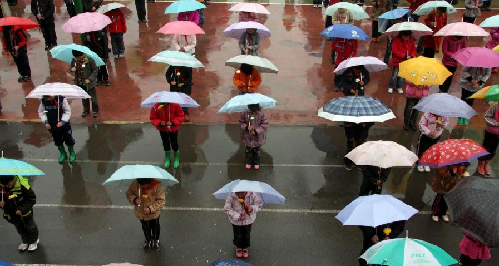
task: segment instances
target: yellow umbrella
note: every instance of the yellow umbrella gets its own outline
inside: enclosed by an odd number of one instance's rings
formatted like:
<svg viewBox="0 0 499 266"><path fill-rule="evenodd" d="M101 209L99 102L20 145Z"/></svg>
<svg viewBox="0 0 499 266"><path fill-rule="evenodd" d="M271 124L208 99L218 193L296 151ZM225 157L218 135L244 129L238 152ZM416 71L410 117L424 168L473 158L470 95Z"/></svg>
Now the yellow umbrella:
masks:
<svg viewBox="0 0 499 266"><path fill-rule="evenodd" d="M488 87L483 87L483 88L476 92L471 96L469 98L483 99L491 88L493 86L486 86Z"/></svg>
<svg viewBox="0 0 499 266"><path fill-rule="evenodd" d="M416 58L409 59L399 64L400 69L399 70L398 76L402 77L408 81L416 85L442 85L447 78L453 74L438 60L434 58L429 58L420 56Z"/></svg>
<svg viewBox="0 0 499 266"><path fill-rule="evenodd" d="M495 47L492 49L497 52L499 52L499 45Z"/></svg>

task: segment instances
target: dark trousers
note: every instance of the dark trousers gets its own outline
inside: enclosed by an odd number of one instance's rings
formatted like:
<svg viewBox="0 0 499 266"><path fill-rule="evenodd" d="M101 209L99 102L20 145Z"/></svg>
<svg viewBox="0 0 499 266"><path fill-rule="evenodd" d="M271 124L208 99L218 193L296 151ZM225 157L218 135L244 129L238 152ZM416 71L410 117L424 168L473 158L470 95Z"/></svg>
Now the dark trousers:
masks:
<svg viewBox="0 0 499 266"><path fill-rule="evenodd" d="M353 150L356 146L363 144L366 140L368 136L368 134L369 126L365 124L361 123L360 124L350 123L345 123L344 126L345 134L347 138L347 153L348 153ZM353 165L353 161L352 161L346 157L344 157L344 163L349 166Z"/></svg>
<svg viewBox="0 0 499 266"><path fill-rule="evenodd" d="M67 146L72 146L76 143L72 136L72 129L70 124L68 123L67 123L61 127L57 128L57 127L51 129L50 132L53 138L53 139L55 146L62 146L64 142Z"/></svg>
<svg viewBox="0 0 499 266"><path fill-rule="evenodd" d="M97 96L95 87L88 88L88 86L79 86L88 93L91 97L91 99L82 99L83 111L85 112L89 112L90 110L90 100L92 103L92 112L99 112L99 109Z"/></svg>
<svg viewBox="0 0 499 266"><path fill-rule="evenodd" d="M363 242L363 247L361 251L359 256L365 253L368 249L374 245L374 244L371 239L372 238L368 238L364 237ZM363 259L359 258L358 260L359 262L359 266L366 266L367 264L367 262Z"/></svg>
<svg viewBox="0 0 499 266"><path fill-rule="evenodd" d="M160 131L160 135L162 140L164 151L170 151L170 149L173 149L174 152L179 151L178 138L178 131L170 132Z"/></svg>
<svg viewBox="0 0 499 266"><path fill-rule="evenodd" d="M371 194L381 194L382 190L382 185L379 186L366 178L363 178L359 193L359 196L365 196Z"/></svg>
<svg viewBox="0 0 499 266"><path fill-rule="evenodd" d="M424 47L423 50L422 56L430 58L434 58L435 54L435 49L426 47Z"/></svg>
<svg viewBox="0 0 499 266"><path fill-rule="evenodd" d="M39 23L42 34L45 40L46 47L47 46L56 46L57 44L57 38L55 28L55 22L53 21L43 21L38 20L42 23Z"/></svg>
<svg viewBox="0 0 499 266"><path fill-rule="evenodd" d="M461 266L477 266L481 264L481 259L472 259L469 257L463 254L461 254L459 260Z"/></svg>
<svg viewBox="0 0 499 266"><path fill-rule="evenodd" d="M142 228L146 241L152 241L159 240L160 234L160 227L159 216L158 219L150 220L146 221L140 220L142 227Z"/></svg>
<svg viewBox="0 0 499 266"><path fill-rule="evenodd" d="M462 87L462 91L461 100L465 101L470 107L472 107L474 102L474 98L467 98L474 94L474 92L469 91L463 88Z"/></svg>
<svg viewBox="0 0 499 266"><path fill-rule="evenodd" d="M71 18L77 15L74 4L72 0L65 0L67 11L70 17Z"/></svg>
<svg viewBox="0 0 499 266"><path fill-rule="evenodd" d="M407 97L406 99L406 103L404 111L404 125L408 126L413 125L415 125L419 113L418 110L412 108L418 103L420 99Z"/></svg>
<svg viewBox="0 0 499 266"><path fill-rule="evenodd" d="M334 87L339 89L340 87L341 74L336 74L335 72L334 81Z"/></svg>
<svg viewBox="0 0 499 266"><path fill-rule="evenodd" d="M387 43L384 59L385 64L388 64L389 61L392 53L392 40L389 38L387 38Z"/></svg>
<svg viewBox="0 0 499 266"><path fill-rule="evenodd" d="M21 237L22 239L22 243L26 244L30 244L35 243L38 239L38 234L39 234L37 225L33 218L32 214L31 216L25 217L21 219L22 218L12 218L11 222L10 220L9 222L13 224L15 227L18 233Z"/></svg>
<svg viewBox="0 0 499 266"><path fill-rule="evenodd" d="M179 87L175 85L170 85L170 91L175 92L180 92L190 96L192 91L192 87L190 86L185 86ZM188 112L189 108L185 107L182 107L182 110L185 112L183 113ZM191 76L192 74L192 67L191 69ZM242 95L241 92L238 94ZM243 94L245 94L244 92Z"/></svg>
<svg viewBox="0 0 499 266"><path fill-rule="evenodd" d="M125 51L125 48L123 38L123 34L122 32L120 33L110 33L111 40L112 50L113 55L123 55Z"/></svg>
<svg viewBox="0 0 499 266"><path fill-rule="evenodd" d="M245 163L249 165L260 165L261 160L260 155L260 147L252 147L246 146L245 153Z"/></svg>
<svg viewBox="0 0 499 266"><path fill-rule="evenodd" d="M432 205L432 215L435 216L439 216L446 215L448 207L444 198L444 194L439 194L437 193Z"/></svg>
<svg viewBox="0 0 499 266"><path fill-rule="evenodd" d="M474 17L468 17L464 16L463 18L463 22L471 23L473 24L475 22L476 18Z"/></svg>
<svg viewBox="0 0 499 266"><path fill-rule="evenodd" d="M137 15L139 20L145 20L146 18L146 1L144 0L135 0L136 9L137 11Z"/></svg>
<svg viewBox="0 0 499 266"><path fill-rule="evenodd" d="M490 154L478 158L478 160L482 161L487 160L492 160L495 156L496 152L499 142L499 135L492 134L487 131L484 132L484 137L482 145Z"/></svg>
<svg viewBox="0 0 499 266"><path fill-rule="evenodd" d="M250 247L250 239L251 229L252 225L250 224L248 225L239 226L237 225L232 225L233 229L234 237L233 242L237 249L238 248L245 249L249 247Z"/></svg>
<svg viewBox="0 0 499 266"><path fill-rule="evenodd" d="M106 63L105 64L99 67L98 66L98 70L97 81L104 81L109 80L109 76L108 72L107 65L106 66L107 60L105 59L102 60Z"/></svg>
<svg viewBox="0 0 499 266"><path fill-rule="evenodd" d="M378 30L378 21L372 21L372 37L375 38L379 37L381 35Z"/></svg>
<svg viewBox="0 0 499 266"><path fill-rule="evenodd" d="M17 54L16 56L12 56L16 64L18 71L19 75L25 77L31 77L31 70L28 57L26 45L18 49Z"/></svg>
<svg viewBox="0 0 499 266"><path fill-rule="evenodd" d="M450 86L451 86L454 74L456 72L457 68L458 67L449 66L445 66L452 74L447 78L443 84L439 86L439 91L443 93L448 93Z"/></svg>
<svg viewBox="0 0 499 266"><path fill-rule="evenodd" d="M414 14L411 14L411 16L413 20L413 22L418 22L419 18L419 16Z"/></svg>
<svg viewBox="0 0 499 266"><path fill-rule="evenodd" d="M204 9L200 9L198 10L199 16L199 22L198 26L202 28L205 22L205 20Z"/></svg>
<svg viewBox="0 0 499 266"><path fill-rule="evenodd" d="M432 145L437 144L440 138L440 137L435 138L437 139L433 139L424 134L421 134L418 143L417 154L420 159L423 154L423 153L429 149L429 147L434 146Z"/></svg>

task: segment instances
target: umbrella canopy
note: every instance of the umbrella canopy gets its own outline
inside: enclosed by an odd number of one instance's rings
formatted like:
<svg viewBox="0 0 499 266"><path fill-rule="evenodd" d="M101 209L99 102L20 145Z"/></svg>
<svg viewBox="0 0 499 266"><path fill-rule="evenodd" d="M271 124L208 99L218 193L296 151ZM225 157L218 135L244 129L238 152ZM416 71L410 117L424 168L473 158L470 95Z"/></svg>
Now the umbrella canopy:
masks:
<svg viewBox="0 0 499 266"><path fill-rule="evenodd" d="M333 121L340 121L357 123L370 122L383 122L387 120L395 118L395 116L389 108L379 100L375 98L362 96L346 96L333 99L326 104L320 109L318 111L318 116Z"/></svg>
<svg viewBox="0 0 499 266"><path fill-rule="evenodd" d="M366 165L375 166L383 168L399 167L404 166L413 166L418 159L418 156L403 146L391 141L368 141L352 150L348 154L344 155L351 160L357 165Z"/></svg>
<svg viewBox="0 0 499 266"><path fill-rule="evenodd" d="M464 66L473 67L478 67L491 68L499 66L499 53L484 47L467 47L455 52L452 56L454 59Z"/></svg>
<svg viewBox="0 0 499 266"><path fill-rule="evenodd" d="M469 139L449 139L438 143L432 146L424 153L419 161L419 165L425 165L438 168L444 166L470 162L475 159L482 156L489 154L483 147L474 141Z"/></svg>
<svg viewBox="0 0 499 266"><path fill-rule="evenodd" d="M475 98L487 100L496 102L499 101L499 85L492 85L494 86L489 86L485 87L480 90L476 92L471 96L468 98Z"/></svg>
<svg viewBox="0 0 499 266"><path fill-rule="evenodd" d="M186 67L197 68L204 67L204 65L198 60L193 56L189 54L184 52L174 51L162 51L164 52L160 52L149 59L148 61L163 63L165 63L174 66L182 66Z"/></svg>
<svg viewBox="0 0 499 266"><path fill-rule="evenodd" d="M241 22L235 23L231 25L224 30L224 34L226 37L239 39L246 30L247 29L256 29L261 39L262 38L266 38L271 36L270 30L262 24L257 22L250 21L248 22Z"/></svg>
<svg viewBox="0 0 499 266"><path fill-rule="evenodd" d="M499 45L495 47L494 46L493 51L499 52Z"/></svg>
<svg viewBox="0 0 499 266"><path fill-rule="evenodd" d="M105 64L101 58L94 52L92 51L87 47L75 44L70 44L68 45L59 45L51 49L50 52L53 58L66 62L71 63L73 58L74 58L72 52L74 50L79 51L85 54L89 57L93 59L98 67L103 65Z"/></svg>
<svg viewBox="0 0 499 266"><path fill-rule="evenodd" d="M126 186L131 184L134 180L148 178L155 179L159 181L166 186L172 186L179 183L172 175L165 170L159 167L151 165L125 165L119 169L108 179L102 184L105 186Z"/></svg>
<svg viewBox="0 0 499 266"><path fill-rule="evenodd" d="M407 14L410 10L406 8L399 8L383 13L380 17L379 15L378 19L395 19L400 18Z"/></svg>
<svg viewBox="0 0 499 266"><path fill-rule="evenodd" d="M263 95L259 93L248 93L243 95L239 95L232 98L227 102L224 105L217 113L227 113L242 112L248 109L247 105L254 104L259 104L263 108L267 109L274 108L276 104L276 100L267 96Z"/></svg>
<svg viewBox="0 0 499 266"><path fill-rule="evenodd" d="M474 24L465 22L455 22L457 23L452 23L448 24L439 30L434 36L455 36L474 37L472 36L485 37L490 35L490 34L482 28Z"/></svg>
<svg viewBox="0 0 499 266"><path fill-rule="evenodd" d="M63 24L62 28L64 32L71 33L84 33L103 30L101 29L112 23L111 19L106 15L94 12L87 12L85 13L81 13L71 18L65 23Z"/></svg>
<svg viewBox="0 0 499 266"><path fill-rule="evenodd" d="M473 116L479 114L465 102L459 98L454 96L447 93L435 93L425 97L419 101L417 105L412 108L422 112L429 112L440 116L449 117L463 117L469 119Z"/></svg>
<svg viewBox="0 0 499 266"><path fill-rule="evenodd" d="M326 36L324 37L333 38L355 39L357 40L368 40L369 36L361 29L353 25L347 24L335 24L331 26L330 26L322 31L320 34Z"/></svg>
<svg viewBox="0 0 499 266"><path fill-rule="evenodd" d="M386 30L384 34L388 35L389 36L398 36L400 31L410 31L412 32L412 36L417 37L419 37L427 35L432 35L433 33L432 29L421 23L415 22L402 22L400 23L396 23Z"/></svg>
<svg viewBox="0 0 499 266"><path fill-rule="evenodd" d="M161 91L154 93L141 103L141 107L153 107L157 103L176 103L183 107L192 108L199 107L199 104L195 101L189 96L185 94L180 92Z"/></svg>
<svg viewBox="0 0 499 266"><path fill-rule="evenodd" d="M499 180L495 179L487 179L479 177L469 177L462 180L450 191L444 197L449 207L450 212L451 222L470 234L491 248L495 248L499 247Z"/></svg>
<svg viewBox="0 0 499 266"><path fill-rule="evenodd" d="M57 83L48 83L38 86L27 95L26 98L35 98L39 99L46 95L53 96L63 96L67 98L86 99L92 97L88 93L78 86L65 83L55 82Z"/></svg>
<svg viewBox="0 0 499 266"><path fill-rule="evenodd" d="M258 193L264 204L277 204L282 205L285 201L285 197L269 185L265 183L257 181L241 180L237 179L227 184L213 194L216 199L226 200L230 193L237 192L253 192Z"/></svg>
<svg viewBox="0 0 499 266"><path fill-rule="evenodd" d="M345 70L351 67L358 66L364 66L368 72L376 72L384 70L386 70L388 67L385 63L377 58L370 56L360 56L358 57L352 57L348 59L341 62L339 66L335 68L334 73L338 74L342 74Z"/></svg>
<svg viewBox="0 0 499 266"><path fill-rule="evenodd" d="M442 249L437 246L418 239L413 239L405 237L407 238L399 238L384 240L375 244L359 257L366 260L368 264L377 264L395 266L411 266L415 265L422 266L446 266L459 263Z"/></svg>
<svg viewBox="0 0 499 266"><path fill-rule="evenodd" d="M206 8L207 7L203 4L195 0L179 0L175 1L166 8L164 13L167 14L173 14L177 13L193 11Z"/></svg>
<svg viewBox="0 0 499 266"><path fill-rule="evenodd" d="M253 266L255 265L251 264L245 262L241 260L235 259L221 259L217 260L208 266Z"/></svg>
<svg viewBox="0 0 499 266"><path fill-rule="evenodd" d="M265 14L270 15L271 14L263 5L256 3L238 3L229 9L229 11L236 12L249 12L254 13Z"/></svg>
<svg viewBox="0 0 499 266"><path fill-rule="evenodd" d="M99 7L96 12L102 14L104 14L108 12L116 9L120 9L123 8L128 10L128 8L124 5L120 3L108 3L110 4L106 4Z"/></svg>
<svg viewBox="0 0 499 266"><path fill-rule="evenodd" d="M349 204L342 210L337 215L335 218L342 222L343 225L351 225L375 227L396 221L407 220L419 211L417 210L392 196L393 195L384 195L374 194L367 196L360 196Z"/></svg>
<svg viewBox="0 0 499 266"><path fill-rule="evenodd" d="M480 24L480 27L499 27L499 15L495 15L487 18Z"/></svg>
<svg viewBox="0 0 499 266"><path fill-rule="evenodd" d="M277 74L279 70L278 71L277 67L268 60L264 58L256 56L246 55L240 55L230 59L225 62L225 66L231 66L229 67L239 68L243 63L251 65L257 68L257 70L261 73L275 73Z"/></svg>
<svg viewBox="0 0 499 266"><path fill-rule="evenodd" d="M2 157L0 157L0 176L3 175L11 175L32 176L45 175L43 171L32 165L23 161L21 161L13 159L8 159L4 157L3 156L3 151L2 153Z"/></svg>
<svg viewBox="0 0 499 266"><path fill-rule="evenodd" d="M141 266L143 265L133 264L127 262L125 263L111 263L103 266Z"/></svg>
<svg viewBox="0 0 499 266"><path fill-rule="evenodd" d="M448 14L455 13L458 11L451 5L446 1L430 1L423 4L416 9L413 13L419 16L427 15L429 14L437 8L440 7L446 7L447 11Z"/></svg>
<svg viewBox="0 0 499 266"><path fill-rule="evenodd" d="M405 78L408 81L416 85L442 85L448 77L453 74L444 66L440 60L434 58L430 58L422 56L419 57L406 60L399 64L399 71L398 76Z"/></svg>
<svg viewBox="0 0 499 266"><path fill-rule="evenodd" d="M4 29L1 27L6 26L16 26L20 27L25 31L29 29L38 27L40 25L39 24L29 19L17 17L7 17L3 18L0 18L0 30Z"/></svg>
<svg viewBox="0 0 499 266"><path fill-rule="evenodd" d="M328 16L332 16L337 9L341 8L346 9L352 13L354 19L356 20L360 20L369 18L369 16L362 7L358 6L358 5L346 2L340 2L328 7L326 10L326 15Z"/></svg>
<svg viewBox="0 0 499 266"><path fill-rule="evenodd" d="M190 21L173 21L175 22L171 22L167 23L161 28L156 33L169 34L186 35L205 34L204 30L194 23Z"/></svg>

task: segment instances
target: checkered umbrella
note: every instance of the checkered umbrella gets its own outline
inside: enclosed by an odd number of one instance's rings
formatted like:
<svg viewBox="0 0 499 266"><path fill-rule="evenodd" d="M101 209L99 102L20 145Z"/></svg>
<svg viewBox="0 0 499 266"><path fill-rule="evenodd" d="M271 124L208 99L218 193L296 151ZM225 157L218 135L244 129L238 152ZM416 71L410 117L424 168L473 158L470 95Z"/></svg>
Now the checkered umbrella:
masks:
<svg viewBox="0 0 499 266"><path fill-rule="evenodd" d="M495 179L487 179L479 177L470 177L463 180L448 193L444 197L449 207L451 219L452 223L458 226L466 232L472 235L490 248L495 248L499 247L499 180Z"/></svg>
<svg viewBox="0 0 499 266"><path fill-rule="evenodd" d="M383 122L387 120L395 118L395 116L389 108L379 100L371 97L357 96L346 96L333 99L318 110L318 116L333 121L340 121L357 123L372 122Z"/></svg>

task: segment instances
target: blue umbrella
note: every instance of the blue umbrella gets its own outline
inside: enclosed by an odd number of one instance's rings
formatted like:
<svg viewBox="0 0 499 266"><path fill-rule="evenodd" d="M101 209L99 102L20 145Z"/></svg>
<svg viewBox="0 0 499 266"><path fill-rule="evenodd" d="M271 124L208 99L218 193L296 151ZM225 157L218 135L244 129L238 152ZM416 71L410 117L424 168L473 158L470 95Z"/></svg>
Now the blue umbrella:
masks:
<svg viewBox="0 0 499 266"><path fill-rule="evenodd" d="M274 108L276 104L276 100L272 98L266 96L259 93L248 93L243 95L239 95L232 98L217 112L220 113L227 113L242 112L248 109L247 105L254 104L258 104L264 108Z"/></svg>
<svg viewBox="0 0 499 266"><path fill-rule="evenodd" d="M333 99L322 107L318 112L318 116L325 118L332 121L340 121L357 123L370 122L383 122L390 119L395 118L394 114L392 112L386 105L376 98L360 96L346 96Z"/></svg>
<svg viewBox="0 0 499 266"><path fill-rule="evenodd" d="M12 175L31 176L46 175L41 170L34 166L25 162L17 160L4 158L2 152L2 156L0 159L0 176L5 175Z"/></svg>
<svg viewBox="0 0 499 266"><path fill-rule="evenodd" d="M195 0L178 0L169 5L165 10L165 14L172 14L184 12L193 11L206 8L206 6L200 3Z"/></svg>
<svg viewBox="0 0 499 266"><path fill-rule="evenodd" d="M151 165L125 165L119 169L108 179L102 185L111 186L119 186L128 185L137 179L151 178L162 182L163 185L170 186L180 183L172 175L165 170L159 167Z"/></svg>
<svg viewBox="0 0 499 266"><path fill-rule="evenodd" d="M208 266L253 266L255 265L251 264L245 262L241 260L233 259L221 259L217 260Z"/></svg>
<svg viewBox="0 0 499 266"><path fill-rule="evenodd" d="M241 180L237 179L227 184L213 194L216 199L226 200L230 193L237 192L253 192L258 193L260 197L265 204L284 204L285 200L284 196L282 195L268 184L262 182L256 181Z"/></svg>
<svg viewBox="0 0 499 266"><path fill-rule="evenodd" d="M0 266L13 266L13 265L1 260L0 261ZM236 265L238 264L233 264Z"/></svg>
<svg viewBox="0 0 499 266"><path fill-rule="evenodd" d="M465 102L459 98L446 93L434 93L424 98L415 106L413 108L419 111L424 112L429 112L440 116L449 117L463 117L469 119L473 116L478 114L477 112Z"/></svg>
<svg viewBox="0 0 499 266"><path fill-rule="evenodd" d="M378 18L384 19L395 19L400 18L407 14L410 10L406 8L398 8L384 13L377 18L380 19Z"/></svg>
<svg viewBox="0 0 499 266"><path fill-rule="evenodd" d="M84 46L79 45L72 43L74 44L64 45L59 45L51 49L50 52L53 58L66 62L71 63L73 58L72 51L74 50L79 51L85 54L89 57L93 59L98 67L106 64L103 61L96 53L92 51L88 48Z"/></svg>
<svg viewBox="0 0 499 266"><path fill-rule="evenodd" d="M368 40L369 36L361 29L355 26L348 24L335 24L331 26L322 31L320 34L323 35L328 38L340 38L349 39L364 40Z"/></svg>

